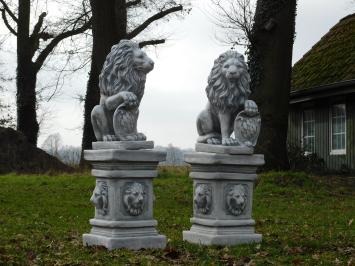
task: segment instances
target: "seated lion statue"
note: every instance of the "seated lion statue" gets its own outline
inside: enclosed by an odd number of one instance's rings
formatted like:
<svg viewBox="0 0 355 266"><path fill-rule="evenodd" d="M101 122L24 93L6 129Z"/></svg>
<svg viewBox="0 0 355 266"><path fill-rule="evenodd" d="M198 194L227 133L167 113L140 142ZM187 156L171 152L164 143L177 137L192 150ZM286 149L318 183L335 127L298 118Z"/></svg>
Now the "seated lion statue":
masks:
<svg viewBox="0 0 355 266"><path fill-rule="evenodd" d="M100 97L100 104L94 107L91 114L91 121L97 141L137 141L146 139L145 135L137 132L137 121L139 112L138 108L144 93L146 79L146 75L154 68L154 62L140 49L138 44L129 40L121 40L118 44L113 46L105 61L102 71L99 77Z"/></svg>
<svg viewBox="0 0 355 266"><path fill-rule="evenodd" d="M239 145L238 139L231 138L232 131L241 129L234 129L234 123L238 114L243 110L243 116L250 117L255 117L258 113L258 109L256 103L248 98L251 92L249 87L250 79L246 64L244 60L244 56L237 52L230 50L220 55L215 61L208 79L208 85L206 89L206 93L208 98L208 102L207 106L199 115L197 121L197 128L199 136L197 142L201 143L230 145Z"/></svg>

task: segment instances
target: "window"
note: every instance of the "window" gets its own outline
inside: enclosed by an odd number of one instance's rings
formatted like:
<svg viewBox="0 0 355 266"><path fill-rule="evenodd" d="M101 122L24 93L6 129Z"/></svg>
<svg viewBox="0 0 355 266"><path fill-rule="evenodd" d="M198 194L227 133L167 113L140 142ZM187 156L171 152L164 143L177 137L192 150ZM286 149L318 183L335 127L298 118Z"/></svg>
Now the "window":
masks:
<svg viewBox="0 0 355 266"><path fill-rule="evenodd" d="M303 115L303 149L304 149L306 153L314 153L315 151L315 120L314 111L312 110L304 110Z"/></svg>
<svg viewBox="0 0 355 266"><path fill-rule="evenodd" d="M332 105L331 110L331 154L337 155L338 154L346 154L346 111L345 104Z"/></svg>

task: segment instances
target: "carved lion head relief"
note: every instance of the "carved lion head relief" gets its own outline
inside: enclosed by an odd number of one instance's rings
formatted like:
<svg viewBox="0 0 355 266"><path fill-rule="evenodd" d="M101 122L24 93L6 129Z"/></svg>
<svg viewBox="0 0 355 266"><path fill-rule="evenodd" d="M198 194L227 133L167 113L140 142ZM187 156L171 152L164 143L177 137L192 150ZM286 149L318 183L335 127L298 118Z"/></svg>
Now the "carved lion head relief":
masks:
<svg viewBox="0 0 355 266"><path fill-rule="evenodd" d="M90 200L94 205L98 214L102 215L106 215L108 212L108 187L106 182L102 181L98 181L91 197Z"/></svg>
<svg viewBox="0 0 355 266"><path fill-rule="evenodd" d="M195 189L194 198L194 205L196 212L203 214L207 214L210 213L212 205L212 189L210 185L208 184L198 184Z"/></svg>
<svg viewBox="0 0 355 266"><path fill-rule="evenodd" d="M226 208L229 213L233 215L237 216L243 213L247 205L247 194L246 187L240 184L236 185L229 185L226 190L226 196L225 194L226 200Z"/></svg>
<svg viewBox="0 0 355 266"><path fill-rule="evenodd" d="M123 201L125 209L130 216L137 216L142 214L144 209L146 198L146 194L145 189L143 185L137 182L133 182L135 183L129 183L125 186L124 190Z"/></svg>

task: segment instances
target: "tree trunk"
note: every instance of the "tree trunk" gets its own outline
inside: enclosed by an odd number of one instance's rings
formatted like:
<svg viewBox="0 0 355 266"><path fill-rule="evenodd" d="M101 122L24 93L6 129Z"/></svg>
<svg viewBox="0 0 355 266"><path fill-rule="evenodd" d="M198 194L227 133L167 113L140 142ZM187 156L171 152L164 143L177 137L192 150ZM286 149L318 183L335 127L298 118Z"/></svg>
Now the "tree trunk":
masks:
<svg viewBox="0 0 355 266"><path fill-rule="evenodd" d="M30 143L37 145L37 141L39 128L36 115L36 84L37 72L31 59L32 55L29 39L30 15L30 0L19 0L18 17L17 42L17 120L17 130L21 131L27 138Z"/></svg>
<svg viewBox="0 0 355 266"><path fill-rule="evenodd" d="M93 46L91 68L88 81L85 101L84 114L84 122L82 144L82 150L88 149L92 149L92 142L96 140L91 123L91 111L95 105L99 103L100 96L99 93L99 75L107 55L113 45L118 43L118 42L126 37L127 31L127 15L125 6L127 1L117 0L90 0L92 11L92 22ZM81 164L83 164L83 160L81 160Z"/></svg>
<svg viewBox="0 0 355 266"><path fill-rule="evenodd" d="M258 152L265 154L266 169L289 169L289 164L287 154L287 139L288 117L289 98L291 78L292 62L292 53L295 30L295 21L297 0L258 0L255 15L249 61L252 80L251 88L254 93L252 97L255 100L259 107L262 119L262 124L261 131L257 148Z"/></svg>

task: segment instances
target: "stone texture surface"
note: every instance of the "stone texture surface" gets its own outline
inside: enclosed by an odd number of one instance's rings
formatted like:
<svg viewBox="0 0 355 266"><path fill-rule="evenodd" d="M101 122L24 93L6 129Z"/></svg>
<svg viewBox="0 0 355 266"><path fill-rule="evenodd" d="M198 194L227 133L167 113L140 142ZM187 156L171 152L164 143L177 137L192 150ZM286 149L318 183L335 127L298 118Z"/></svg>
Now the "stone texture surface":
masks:
<svg viewBox="0 0 355 266"><path fill-rule="evenodd" d="M264 164L264 155L259 154L249 155L238 155L220 154L212 153L193 152L189 153L186 153L184 157L185 162L190 164L209 165L223 165L244 166L260 166Z"/></svg>
<svg viewBox="0 0 355 266"><path fill-rule="evenodd" d="M90 161L93 166L92 173L96 178L96 186L91 199L95 207L95 218L90 220L92 227L90 234L83 234L83 244L89 246L103 246L108 249L125 248L137 250L143 248L164 248L166 244L166 237L159 234L155 228L157 224L153 217L153 203L154 197L152 179L157 176L156 168L159 162L166 159L166 153L153 150L129 150L107 149L100 149L98 150L85 151L84 155L86 160ZM112 143L113 148L118 146L114 143Z"/></svg>
<svg viewBox="0 0 355 266"><path fill-rule="evenodd" d="M194 153L190 153L185 156L185 162L192 164L192 171L189 176L193 179L193 204L194 208L191 220L192 226L190 230L183 232L183 239L189 242L204 245L235 245L244 243L259 242L262 240L262 235L255 233L254 227L255 222L252 218L253 191L254 183L257 178L256 171L258 166L264 165L264 160L263 155L225 154L198 152ZM249 167L249 173L241 172L242 167Z"/></svg>
<svg viewBox="0 0 355 266"><path fill-rule="evenodd" d="M122 248L125 248L133 250L138 250L143 248L146 249L164 249L166 246L166 236L157 234L156 235L152 235L120 237L107 236L94 232L91 234L83 234L83 242L84 246L103 246L110 250Z"/></svg>
<svg viewBox="0 0 355 266"><path fill-rule="evenodd" d="M139 162L137 163L155 162L157 163L166 159L166 152L161 151L149 150L126 150L110 149L105 150L84 150L84 156L85 160L95 162L99 161L104 162Z"/></svg>
<svg viewBox="0 0 355 266"><path fill-rule="evenodd" d="M94 150L103 149L110 149L129 150L152 149L154 148L154 142L152 141L113 141L109 142L105 141L98 141L92 143L92 146Z"/></svg>
<svg viewBox="0 0 355 266"><path fill-rule="evenodd" d="M240 146L230 146L220 145L216 145L201 143L196 143L195 148L196 152L219 153L217 154L240 154L238 155L245 154L249 154L247 155L253 154L254 150L252 147Z"/></svg>

